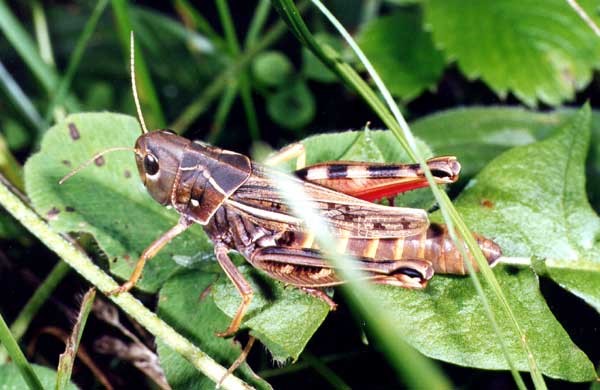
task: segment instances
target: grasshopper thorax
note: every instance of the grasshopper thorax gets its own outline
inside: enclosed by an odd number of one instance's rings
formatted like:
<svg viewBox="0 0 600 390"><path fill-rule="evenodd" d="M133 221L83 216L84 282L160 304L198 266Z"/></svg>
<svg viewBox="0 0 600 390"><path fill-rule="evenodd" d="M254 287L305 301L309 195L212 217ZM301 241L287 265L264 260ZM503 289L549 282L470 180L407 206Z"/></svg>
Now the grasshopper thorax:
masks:
<svg viewBox="0 0 600 390"><path fill-rule="evenodd" d="M206 224L219 207L249 178L252 169L249 158L241 154L221 149L201 142L188 140L168 130L160 130L144 133L138 137L135 145L137 166L141 178L151 196L162 205L171 205L180 213L201 224Z"/></svg>

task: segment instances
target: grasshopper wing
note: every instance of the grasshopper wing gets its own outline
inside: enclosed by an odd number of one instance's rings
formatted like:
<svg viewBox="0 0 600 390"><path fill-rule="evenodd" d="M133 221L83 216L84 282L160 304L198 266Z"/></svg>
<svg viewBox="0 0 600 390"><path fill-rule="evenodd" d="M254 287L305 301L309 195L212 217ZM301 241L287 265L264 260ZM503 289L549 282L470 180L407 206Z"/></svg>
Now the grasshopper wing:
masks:
<svg viewBox="0 0 600 390"><path fill-rule="evenodd" d="M424 210L408 208L390 207L372 203L317 185L301 181L304 192L336 236L355 238L393 238L406 237L422 233L429 225L427 214ZM294 214L273 183L270 177L281 173L269 173L264 169L253 166L253 173L246 183L239 188L226 203L247 218L262 226L272 229L284 231L289 230L300 231L307 230L302 220Z"/></svg>

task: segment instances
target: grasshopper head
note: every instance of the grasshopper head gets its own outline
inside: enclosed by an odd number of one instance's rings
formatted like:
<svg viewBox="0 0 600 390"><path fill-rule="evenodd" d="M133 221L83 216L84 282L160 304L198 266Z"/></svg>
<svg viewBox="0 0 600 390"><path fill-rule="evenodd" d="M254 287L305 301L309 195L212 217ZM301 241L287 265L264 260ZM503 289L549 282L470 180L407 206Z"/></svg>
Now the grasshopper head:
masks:
<svg viewBox="0 0 600 390"><path fill-rule="evenodd" d="M171 197L171 193L185 148L191 143L188 139L178 136L168 129L144 133L138 137L135 147L136 151L136 162L141 179L148 191L155 200L161 204L166 205L170 203Z"/></svg>

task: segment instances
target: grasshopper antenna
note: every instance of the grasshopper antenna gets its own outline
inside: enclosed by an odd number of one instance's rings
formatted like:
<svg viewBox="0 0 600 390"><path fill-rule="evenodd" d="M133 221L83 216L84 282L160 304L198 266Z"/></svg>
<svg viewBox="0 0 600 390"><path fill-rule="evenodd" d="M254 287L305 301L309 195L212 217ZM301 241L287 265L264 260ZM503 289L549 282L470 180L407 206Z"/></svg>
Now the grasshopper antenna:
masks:
<svg viewBox="0 0 600 390"><path fill-rule="evenodd" d="M148 133L148 131L144 121L138 96L135 75L135 55L134 34L132 30L130 33L130 66L131 78L132 90L137 112L139 122L142 128L142 134Z"/></svg>
<svg viewBox="0 0 600 390"><path fill-rule="evenodd" d="M96 154L88 160L70 172L59 181L59 185L62 185L66 181L72 177L100 157L111 152L118 151L133 151L137 155L142 155L137 149L129 147L114 147L105 150Z"/></svg>

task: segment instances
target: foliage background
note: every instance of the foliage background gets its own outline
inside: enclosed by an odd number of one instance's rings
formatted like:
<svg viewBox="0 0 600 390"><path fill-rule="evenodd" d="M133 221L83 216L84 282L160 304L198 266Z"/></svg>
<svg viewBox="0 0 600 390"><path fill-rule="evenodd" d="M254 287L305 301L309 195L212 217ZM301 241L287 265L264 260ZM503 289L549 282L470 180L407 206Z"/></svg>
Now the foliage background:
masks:
<svg viewBox="0 0 600 390"><path fill-rule="evenodd" d="M77 47L96 2L4 2L0 4L0 55L3 92L0 102L0 148L2 173L18 186L22 183L21 164L38 149L45 130L66 112L107 111L134 114L128 70L128 30L133 27L142 56L138 56L138 73L146 122L153 128L169 125L190 138L205 139L226 148L263 157L269 150L309 136L336 130L360 129L369 121L371 129L384 126L357 95L345 87L288 33L275 12L267 8L265 28L255 36L247 33L258 5L254 2L230 2L231 26L237 30L238 45L228 38L227 21L218 14L223 2L137 2L111 1L102 12L77 65ZM558 122L554 115L540 116L538 125L531 116L518 123L518 111L496 112L500 125L513 130L489 141L484 134L491 129L491 115L467 110L465 114L438 118L429 115L449 108L498 105L523 106L543 112L563 104L578 106L587 101L595 108L598 88L592 74L600 62L600 41L563 1L549 1L542 9L534 2L480 2L478 6L466 7L459 1L351 1L327 2L336 16L352 31L411 121L415 121L416 135L423 137L436 152L466 154L464 181L450 189L454 196L491 156L514 146L545 138ZM323 323L295 365L280 368L271 364L269 353L257 348L250 357L251 367L276 387L334 386L339 387L393 386L400 380L377 349L363 343L361 320L353 316L340 295L340 311ZM2 316L13 319L57 259L5 214L0 215ZM62 281L30 325L21 346L32 345L29 360L54 367L63 345L51 336L53 329L69 330L87 284L72 272ZM540 291L571 338L596 365L600 358L593 342L600 327L597 312L549 279L540 278ZM100 354L94 341L105 335L119 336L115 329L91 316L81 344L91 353L94 361L112 382L121 386L150 381L122 358ZM477 370L439 363L455 386L513 385L508 373ZM312 7L303 15L320 40L341 51L343 58L355 63L346 47ZM593 132L587 167L587 189L593 208L598 211L597 132ZM76 365L73 380L81 387L92 387L98 382L88 370ZM464 124L466 134L449 137L435 124ZM102 262L106 259L90 237L81 236L81 243ZM56 85L60 75L71 79L63 99ZM580 1L597 20L593 2ZM26 35L9 23L11 12ZM145 295L147 306L157 305L152 295ZM488 119L478 134L476 120ZM255 45L264 45L269 49L247 50ZM158 309L168 316L168 305ZM28 46L27 39L35 39L35 46ZM213 28L205 28L199 15Z"/></svg>

